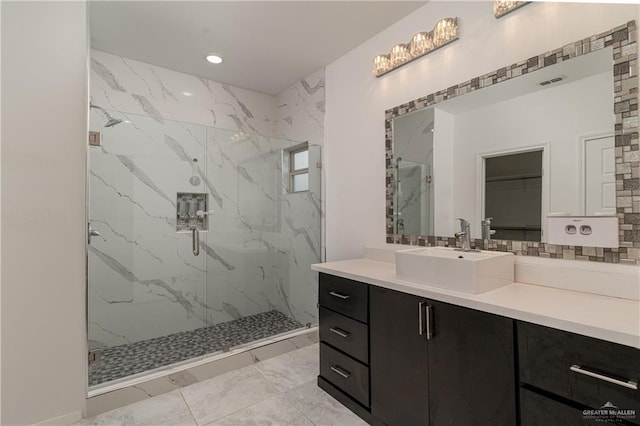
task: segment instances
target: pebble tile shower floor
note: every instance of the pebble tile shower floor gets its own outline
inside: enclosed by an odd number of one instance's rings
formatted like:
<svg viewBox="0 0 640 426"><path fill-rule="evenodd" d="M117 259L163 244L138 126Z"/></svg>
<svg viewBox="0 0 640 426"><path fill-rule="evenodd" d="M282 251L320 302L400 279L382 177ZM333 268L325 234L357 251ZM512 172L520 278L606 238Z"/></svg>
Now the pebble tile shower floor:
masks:
<svg viewBox="0 0 640 426"><path fill-rule="evenodd" d="M220 351L227 345L232 347L302 328L303 325L280 312L273 310L270 311L195 330L177 333L153 339L107 348L102 351L100 362L89 365L89 387L178 362Z"/></svg>

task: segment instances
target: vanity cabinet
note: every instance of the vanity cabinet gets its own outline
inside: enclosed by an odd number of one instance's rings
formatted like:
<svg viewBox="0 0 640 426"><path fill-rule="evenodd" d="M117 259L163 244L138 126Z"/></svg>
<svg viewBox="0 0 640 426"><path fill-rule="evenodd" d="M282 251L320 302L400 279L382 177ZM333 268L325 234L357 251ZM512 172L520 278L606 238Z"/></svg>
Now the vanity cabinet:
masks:
<svg viewBox="0 0 640 426"><path fill-rule="evenodd" d="M321 273L319 281L319 313L320 361L320 373L317 384L328 393L366 421L371 423L370 406L369 332L369 285L344 278Z"/></svg>
<svg viewBox="0 0 640 426"><path fill-rule="evenodd" d="M486 425L491 426L567 426L602 423L632 425L640 425L640 350L630 347L416 296L327 274L321 273L319 295L320 327L320 367L319 386L371 425L402 426ZM586 411L612 407L631 413L624 418L613 415L585 419Z"/></svg>
<svg viewBox="0 0 640 426"><path fill-rule="evenodd" d="M369 293L370 303L371 414L388 425L474 425L511 426L516 424L516 387L513 330L513 320L494 315L372 286Z"/></svg>
<svg viewBox="0 0 640 426"><path fill-rule="evenodd" d="M517 322L518 337L519 371L521 387L522 426L546 425L538 413L545 411L557 411L559 416L565 415L574 419L572 424L584 421L582 409L598 409L610 403L622 410L635 410L636 416L624 419L629 424L640 424L640 392L637 387L640 376L640 350L576 334L524 322Z"/></svg>

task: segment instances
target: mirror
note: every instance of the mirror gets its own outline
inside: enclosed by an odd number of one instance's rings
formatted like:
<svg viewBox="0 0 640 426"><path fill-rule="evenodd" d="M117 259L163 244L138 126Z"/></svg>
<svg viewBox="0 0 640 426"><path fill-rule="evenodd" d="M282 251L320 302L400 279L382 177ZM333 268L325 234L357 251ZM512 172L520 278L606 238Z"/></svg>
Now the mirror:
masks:
<svg viewBox="0 0 640 426"><path fill-rule="evenodd" d="M623 232L636 228L632 217L640 207L622 199L635 184L632 174L619 171L638 167L638 158L623 153L636 151L638 142L630 133L638 131L636 113L620 113L620 93L626 91L630 103L637 103L637 83L627 64L621 76L620 46L613 43L596 47L595 41L606 38L606 33L590 38L594 51L563 56L568 47L538 56L495 72L446 89L387 111L387 230L387 242L415 243L418 238L433 244L438 239L447 244L454 244L453 236L458 230L456 218L465 218L471 222L471 237L479 244L488 239L499 240L496 244L506 246L512 241L549 243L548 218L568 216L613 217L614 227L607 230L620 236L618 246L611 250L622 255L609 261L640 257L640 250L624 250L640 245L639 232ZM621 147L625 139L636 147ZM636 54L635 50L626 49L627 55Z"/></svg>

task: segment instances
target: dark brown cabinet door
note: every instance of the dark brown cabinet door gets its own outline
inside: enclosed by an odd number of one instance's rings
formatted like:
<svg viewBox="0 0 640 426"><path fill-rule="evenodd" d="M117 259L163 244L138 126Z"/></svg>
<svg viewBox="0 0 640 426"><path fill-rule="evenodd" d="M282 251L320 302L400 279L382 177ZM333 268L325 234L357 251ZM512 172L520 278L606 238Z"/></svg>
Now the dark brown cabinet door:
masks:
<svg viewBox="0 0 640 426"><path fill-rule="evenodd" d="M429 415L428 400L428 358L426 337L420 334L419 316L420 303L426 301L418 297L377 287L370 286L370 364L371 408L373 416L390 426L424 426L428 424Z"/></svg>
<svg viewBox="0 0 640 426"><path fill-rule="evenodd" d="M516 406L515 397L517 390L515 371L513 321L507 318L440 302L428 301L432 315L432 338L428 341L429 375L429 402L430 422L432 426L454 425L499 426L512 426L516 424Z"/></svg>
<svg viewBox="0 0 640 426"><path fill-rule="evenodd" d="M640 391L635 389L631 382L637 383L640 376L640 353L638 349L525 322L517 322L518 333L520 381L527 384L591 408L596 409L609 402L624 410L633 410L640 415ZM640 416L628 420L634 424L640 424Z"/></svg>

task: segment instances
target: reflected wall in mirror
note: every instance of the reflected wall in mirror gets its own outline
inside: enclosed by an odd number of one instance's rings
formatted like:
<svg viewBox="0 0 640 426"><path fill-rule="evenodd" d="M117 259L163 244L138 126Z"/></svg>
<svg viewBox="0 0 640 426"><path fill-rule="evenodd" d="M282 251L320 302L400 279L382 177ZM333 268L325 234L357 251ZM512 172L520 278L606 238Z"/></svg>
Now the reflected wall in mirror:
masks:
<svg viewBox="0 0 640 426"><path fill-rule="evenodd" d="M386 111L387 181L387 241L427 245L454 245L455 217L469 219L476 248L512 250L519 254L600 261L637 263L640 258L640 165L638 134L636 63L635 22L631 21L610 31L531 58ZM547 229L547 217L564 216L616 216L619 224L618 233L619 248L598 247L593 239L581 246L562 246L547 243L551 229ZM491 218L491 233L482 227L485 218Z"/></svg>

